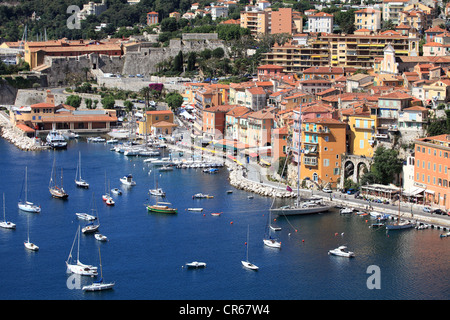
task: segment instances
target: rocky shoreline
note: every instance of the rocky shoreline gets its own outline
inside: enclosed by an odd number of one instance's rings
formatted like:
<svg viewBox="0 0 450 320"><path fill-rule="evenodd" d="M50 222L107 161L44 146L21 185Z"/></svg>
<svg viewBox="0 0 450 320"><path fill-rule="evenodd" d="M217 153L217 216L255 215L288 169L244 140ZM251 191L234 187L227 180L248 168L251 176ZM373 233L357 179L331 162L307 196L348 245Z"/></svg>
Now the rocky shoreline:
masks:
<svg viewBox="0 0 450 320"><path fill-rule="evenodd" d="M0 132L1 137L13 144L20 149L24 151L38 151L47 149L47 146L42 146L36 143L35 139L30 138L26 136L19 135L11 126L0 126Z"/></svg>

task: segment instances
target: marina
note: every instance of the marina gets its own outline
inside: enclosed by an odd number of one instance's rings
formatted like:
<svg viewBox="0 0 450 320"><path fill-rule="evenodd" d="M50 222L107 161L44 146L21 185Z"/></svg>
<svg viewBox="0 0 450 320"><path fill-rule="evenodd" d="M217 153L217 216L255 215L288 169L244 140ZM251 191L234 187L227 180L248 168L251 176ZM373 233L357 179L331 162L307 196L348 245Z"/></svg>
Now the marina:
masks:
<svg viewBox="0 0 450 320"><path fill-rule="evenodd" d="M25 153L0 138L0 160L2 181L15 181L7 186L3 184L0 191L5 193L6 217L16 224L16 230L0 229L0 255L9 257L0 261L3 273L0 299L153 299L250 299L298 300L302 299L448 299L450 295L447 278L449 246L448 237L439 237L447 232L434 228L387 231L385 227L370 228L373 221L369 215L339 214L338 208L318 214L285 217L273 216L270 221L282 230L271 232L282 245L281 249L267 247L263 242L273 198L230 187L228 170L221 167L215 175L204 174L201 168L160 173L141 157L127 157L111 150L107 144L71 140L66 150ZM101 278L79 277L66 272L65 262L78 228L87 228L90 221L95 230L106 236L108 241L97 240L93 233L80 233L81 259L100 269L100 247L105 288L112 289L92 294L84 292L102 287L93 283ZM89 180L89 189L79 188L73 183L63 184L69 196L65 201L51 197L46 185L51 174L53 161L63 169L64 176L75 177L80 151L82 155L83 177ZM151 169L158 175L158 184L166 193L165 201L179 212L172 214L148 212L146 206L154 204L160 200L148 194L155 183ZM105 190L105 170L113 183L119 184L122 177L131 175L136 186L121 185L122 195L111 193L116 206L105 206L100 198ZM16 207L27 166L28 168L28 197L42 208L39 214L24 212ZM381 290L368 290L366 269L372 265L379 266L382 274ZM330 250L344 245L351 249L356 258L348 259L327 255ZM90 210L94 196L99 220L87 221L74 214L85 212L96 217ZM183 266L190 261L204 262L208 267L183 272ZM39 246L39 252L23 249L29 225L29 241ZM251 263L259 267L258 272L249 272L242 262L246 260L248 248ZM199 193L215 196L210 199L192 199L192 195ZM295 199L275 199L276 206L284 206ZM18 286L28 288L11 292L7 289ZM168 157L168 149L160 157ZM271 281L275 272L278 281ZM216 218L210 213L222 213ZM251 232L247 248L249 225Z"/></svg>

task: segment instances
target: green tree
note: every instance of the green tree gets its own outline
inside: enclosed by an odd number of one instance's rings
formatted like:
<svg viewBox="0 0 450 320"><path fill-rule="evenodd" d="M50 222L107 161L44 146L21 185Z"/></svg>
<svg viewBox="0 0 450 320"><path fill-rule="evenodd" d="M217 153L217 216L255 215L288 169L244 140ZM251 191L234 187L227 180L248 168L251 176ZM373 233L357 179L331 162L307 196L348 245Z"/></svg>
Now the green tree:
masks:
<svg viewBox="0 0 450 320"><path fill-rule="evenodd" d="M108 95L101 99L101 102L104 109L110 109L114 108L115 103L115 99L110 95Z"/></svg>
<svg viewBox="0 0 450 320"><path fill-rule="evenodd" d="M173 111L177 110L182 105L183 101L183 97L177 92L171 92L166 96L165 101L168 105Z"/></svg>
<svg viewBox="0 0 450 320"><path fill-rule="evenodd" d="M125 107L127 112L131 112L133 107L133 103L131 101L127 100L123 102L124 106Z"/></svg>
<svg viewBox="0 0 450 320"><path fill-rule="evenodd" d="M71 106L77 109L81 104L82 98L76 95L71 95L66 98L66 104Z"/></svg>
<svg viewBox="0 0 450 320"><path fill-rule="evenodd" d="M85 100L85 102L86 108L91 109L92 109L92 99L88 98L83 99Z"/></svg>
<svg viewBox="0 0 450 320"><path fill-rule="evenodd" d="M180 50L176 57L175 56L172 68L172 70L178 72L182 72L183 70L183 54L181 50Z"/></svg>
<svg viewBox="0 0 450 320"><path fill-rule="evenodd" d="M363 176L362 182L377 183L386 185L394 181L395 176L402 172L403 166L403 161L398 158L398 151L380 146L375 152L372 165L370 171Z"/></svg>
<svg viewBox="0 0 450 320"><path fill-rule="evenodd" d="M187 71L193 71L195 70L196 58L196 53L194 52L190 52L188 56L187 65Z"/></svg>
<svg viewBox="0 0 450 320"><path fill-rule="evenodd" d="M212 51L212 57L219 59L223 58L225 53L223 49L224 48L219 47L217 48Z"/></svg>

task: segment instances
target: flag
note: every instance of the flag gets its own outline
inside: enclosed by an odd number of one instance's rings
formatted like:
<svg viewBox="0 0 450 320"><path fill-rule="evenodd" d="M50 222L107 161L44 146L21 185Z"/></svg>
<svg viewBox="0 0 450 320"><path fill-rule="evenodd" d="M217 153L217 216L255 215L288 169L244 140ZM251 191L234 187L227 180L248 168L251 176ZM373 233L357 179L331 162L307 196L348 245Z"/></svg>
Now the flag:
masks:
<svg viewBox="0 0 450 320"><path fill-rule="evenodd" d="M286 189L286 190L290 192L292 192L292 190L288 185Z"/></svg>

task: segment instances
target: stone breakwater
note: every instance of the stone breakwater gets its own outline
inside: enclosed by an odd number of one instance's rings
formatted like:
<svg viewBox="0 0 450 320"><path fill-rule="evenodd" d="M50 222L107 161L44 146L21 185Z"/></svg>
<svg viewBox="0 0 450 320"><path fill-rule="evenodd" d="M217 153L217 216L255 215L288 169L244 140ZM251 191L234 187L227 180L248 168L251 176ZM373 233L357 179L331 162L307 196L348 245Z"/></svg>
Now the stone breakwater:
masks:
<svg viewBox="0 0 450 320"><path fill-rule="evenodd" d="M35 139L29 138L29 137L18 134L13 127L9 126L2 126L4 127L0 127L1 134L1 138L2 137L19 148L20 149L26 151L37 151L47 149L45 148L47 147L36 144L36 143Z"/></svg>
<svg viewBox="0 0 450 320"><path fill-rule="evenodd" d="M236 166L233 166L233 170L229 174L229 181L231 185L238 189L244 190L250 192L252 192L264 196L282 198L292 198L296 197L296 193L276 188L253 181L249 180L244 177L244 170Z"/></svg>

